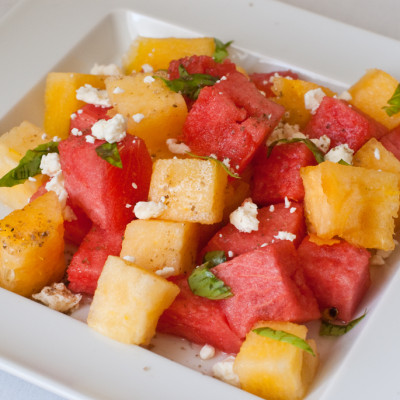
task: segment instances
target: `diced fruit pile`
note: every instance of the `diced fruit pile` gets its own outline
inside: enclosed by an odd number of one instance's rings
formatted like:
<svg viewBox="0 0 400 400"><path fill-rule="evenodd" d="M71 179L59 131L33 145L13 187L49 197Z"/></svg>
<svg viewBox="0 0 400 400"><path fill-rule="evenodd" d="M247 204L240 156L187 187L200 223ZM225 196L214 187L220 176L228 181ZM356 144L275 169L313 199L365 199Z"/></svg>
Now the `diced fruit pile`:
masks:
<svg viewBox="0 0 400 400"><path fill-rule="evenodd" d="M81 297L72 299L64 286L46 287L63 280L71 291L93 297L87 322L90 327L122 343L148 345L156 331L174 335L236 355L230 381L265 399L295 400L304 398L319 365L315 341L307 338L307 322L321 319L321 334L345 333L359 321L360 305L371 284L370 265L384 263L383 256L395 248L394 237L399 206L400 149L400 86L396 79L379 70L370 70L349 91L342 94L300 78L294 71L262 71L249 74L227 58L229 45L212 38L188 39L137 38L123 60L123 70L115 66L99 66L91 73L49 73L46 84L44 130L26 121L0 138L0 200L16 210L0 221L0 286L26 297L46 298L45 304L60 303L59 287L74 307ZM64 242L72 242L78 247L67 267L64 258ZM57 302L46 299L56 294Z"/></svg>

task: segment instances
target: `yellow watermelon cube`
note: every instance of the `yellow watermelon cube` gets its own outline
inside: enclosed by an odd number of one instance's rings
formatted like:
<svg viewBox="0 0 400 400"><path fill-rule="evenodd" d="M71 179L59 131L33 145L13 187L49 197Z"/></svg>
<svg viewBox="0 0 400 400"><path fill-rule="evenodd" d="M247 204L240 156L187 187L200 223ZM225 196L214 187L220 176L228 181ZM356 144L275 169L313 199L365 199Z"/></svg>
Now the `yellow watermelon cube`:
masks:
<svg viewBox="0 0 400 400"><path fill-rule="evenodd" d="M175 221L198 222L204 224L213 224L221 221L223 216L224 204L224 193L227 183L227 173L220 164L215 161L195 159L164 159L162 160L157 160L153 166L153 172L150 185L149 196L149 200L157 202L163 202L167 206L159 218L169 220Z"/></svg>
<svg viewBox="0 0 400 400"><path fill-rule="evenodd" d="M248 333L234 362L234 371L238 376L242 389L268 400L299 400L304 398L317 370L318 358L314 340L306 340L307 328L303 325L299 325L288 322L268 322L260 321L253 328L268 327L272 329L286 332L296 336L308 342L316 355L315 356L291 344L264 337L252 331Z"/></svg>
<svg viewBox="0 0 400 400"><path fill-rule="evenodd" d="M118 257L109 256L101 273L90 309L87 321L89 326L102 334L120 342L129 344L148 345L155 332L156 326L159 318L165 309L169 307L179 292L178 286L132 263L127 262Z"/></svg>

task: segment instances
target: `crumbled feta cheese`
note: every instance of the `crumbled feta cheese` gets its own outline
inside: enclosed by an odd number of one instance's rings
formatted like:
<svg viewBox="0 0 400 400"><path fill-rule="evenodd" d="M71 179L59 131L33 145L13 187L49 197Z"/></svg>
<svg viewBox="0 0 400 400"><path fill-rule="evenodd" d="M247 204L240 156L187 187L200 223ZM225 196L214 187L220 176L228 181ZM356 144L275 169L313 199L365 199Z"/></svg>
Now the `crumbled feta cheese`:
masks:
<svg viewBox="0 0 400 400"><path fill-rule="evenodd" d="M116 114L112 119L106 120L102 119L96 122L92 127L92 135L98 139L106 140L109 143L114 143L120 141L126 137L126 121L124 116L120 114Z"/></svg>
<svg viewBox="0 0 400 400"><path fill-rule="evenodd" d="M296 235L292 233L284 231L279 231L277 235L276 235L273 237L277 239L284 240L293 241L296 237Z"/></svg>
<svg viewBox="0 0 400 400"><path fill-rule="evenodd" d="M228 158L224 158L222 162L229 170L231 168L230 163L231 160Z"/></svg>
<svg viewBox="0 0 400 400"><path fill-rule="evenodd" d="M291 203L288 199L286 195L284 199L285 208L289 208L291 204Z"/></svg>
<svg viewBox="0 0 400 400"><path fill-rule="evenodd" d="M90 73L90 74L97 75L123 75L123 74L120 68L115 64L102 65L100 64L95 63L93 67L91 68Z"/></svg>
<svg viewBox="0 0 400 400"><path fill-rule="evenodd" d="M131 208L132 206L132 205L128 203L124 206L127 208Z"/></svg>
<svg viewBox="0 0 400 400"><path fill-rule="evenodd" d="M91 143L93 144L95 143L95 139L94 137L90 135L86 135L85 139L87 143Z"/></svg>
<svg viewBox="0 0 400 400"><path fill-rule="evenodd" d="M269 244L268 243L264 243L260 245L261 248L265 247Z"/></svg>
<svg viewBox="0 0 400 400"><path fill-rule="evenodd" d="M170 152L176 154L184 154L191 151L191 149L184 143L179 143L178 144L177 139L171 138L166 140L166 143Z"/></svg>
<svg viewBox="0 0 400 400"><path fill-rule="evenodd" d="M301 134L300 129L298 124L293 125L286 123L280 122L268 138L266 144L268 146L277 140L286 139L290 140L294 138L298 138L305 139L306 137L302 132Z"/></svg>
<svg viewBox="0 0 400 400"><path fill-rule="evenodd" d="M228 251L228 257L231 258L235 255L234 254L233 251Z"/></svg>
<svg viewBox="0 0 400 400"><path fill-rule="evenodd" d="M64 179L61 169L46 183L45 187L47 191L54 191L57 195L61 204L62 208L64 208L66 204L66 201L68 197L68 194L64 186Z"/></svg>
<svg viewBox="0 0 400 400"><path fill-rule="evenodd" d="M148 83L149 84L154 82L156 80L151 76L146 76L143 80L144 83Z"/></svg>
<svg viewBox="0 0 400 400"><path fill-rule="evenodd" d="M60 312L71 312L79 307L79 303L82 298L82 294L75 294L65 287L64 283L54 283L53 285L44 287L40 293L34 294L32 296L33 299L39 301L50 308Z"/></svg>
<svg viewBox="0 0 400 400"><path fill-rule="evenodd" d="M326 135L322 135L322 136L316 139L310 139L310 141L314 143L318 148L320 150L325 153L329 150L330 145L331 141L329 137Z"/></svg>
<svg viewBox="0 0 400 400"><path fill-rule="evenodd" d="M61 140L61 138L57 136L54 136L52 139L53 142L60 142Z"/></svg>
<svg viewBox="0 0 400 400"><path fill-rule="evenodd" d="M106 107L110 107L111 103L106 90L100 90L95 88L88 84L85 85L76 90L76 99L83 101L88 104L92 104L94 105Z"/></svg>
<svg viewBox="0 0 400 400"><path fill-rule="evenodd" d="M82 108L81 110L80 108L77 112L78 114L82 114L83 112Z"/></svg>
<svg viewBox="0 0 400 400"><path fill-rule="evenodd" d="M155 273L159 276L161 276L165 278L172 276L175 272L175 269L173 267L169 267L167 266L159 270L156 270Z"/></svg>
<svg viewBox="0 0 400 400"><path fill-rule="evenodd" d="M235 358L232 356L230 356L223 361L217 362L212 368L213 376L221 380L234 386L240 387L240 383L239 378L233 369L233 366Z"/></svg>
<svg viewBox="0 0 400 400"><path fill-rule="evenodd" d="M291 207L289 211L291 212L289 213L294 213L296 211L296 207Z"/></svg>
<svg viewBox="0 0 400 400"><path fill-rule="evenodd" d="M351 101L352 99L352 98L351 94L347 91L343 91L338 97L339 99L347 101Z"/></svg>
<svg viewBox="0 0 400 400"><path fill-rule="evenodd" d="M41 137L42 140L46 140L48 137L46 133L43 133Z"/></svg>
<svg viewBox="0 0 400 400"><path fill-rule="evenodd" d="M160 202L148 201L149 202L142 201L141 202L137 202L134 208L134 212L137 218L140 219L145 219L156 218L160 216L167 208L167 207L164 203Z"/></svg>
<svg viewBox="0 0 400 400"><path fill-rule="evenodd" d="M144 115L140 113L139 113L132 115L132 119L137 123L140 123L144 117Z"/></svg>
<svg viewBox="0 0 400 400"><path fill-rule="evenodd" d="M319 106L322 100L326 95L321 88L317 88L309 91L305 93L304 98L305 109L311 110L311 114L315 114L315 113Z"/></svg>
<svg viewBox="0 0 400 400"><path fill-rule="evenodd" d="M36 178L32 177L28 177L28 180L32 182L36 182L37 181Z"/></svg>
<svg viewBox="0 0 400 400"><path fill-rule="evenodd" d="M136 261L136 258L133 256L126 255L126 256L121 257L126 261L133 263Z"/></svg>
<svg viewBox="0 0 400 400"><path fill-rule="evenodd" d="M378 148L375 148L374 153L374 157L378 160L380 160L380 152Z"/></svg>
<svg viewBox="0 0 400 400"><path fill-rule="evenodd" d="M230 214L230 221L239 231L248 233L252 231L257 231L259 223L257 216L258 212L257 205L255 204L249 199L244 202L242 206L241 206Z"/></svg>
<svg viewBox="0 0 400 400"><path fill-rule="evenodd" d="M58 153L50 153L46 155L43 155L41 159L40 168L42 172L42 174L47 175L51 177L55 176L61 169L60 158Z"/></svg>
<svg viewBox="0 0 400 400"><path fill-rule="evenodd" d="M207 360L212 359L215 355L215 349L213 346L206 344L200 349L199 355L202 360Z"/></svg>
<svg viewBox="0 0 400 400"><path fill-rule="evenodd" d="M352 162L354 151L346 144L342 144L333 148L325 155L324 159L327 161L335 162L336 163L342 160L349 164L352 164Z"/></svg>
<svg viewBox="0 0 400 400"><path fill-rule="evenodd" d="M213 153L209 155L209 157L217 160L218 158L216 154Z"/></svg>
<svg viewBox="0 0 400 400"><path fill-rule="evenodd" d="M83 133L77 128L72 128L71 133L72 135L77 136L82 136Z"/></svg>
<svg viewBox="0 0 400 400"><path fill-rule="evenodd" d="M142 72L148 73L153 72L153 67L151 65L147 64L143 64L141 68L144 71Z"/></svg>
<svg viewBox="0 0 400 400"><path fill-rule="evenodd" d="M132 185L133 188L136 189L138 188L137 184L133 182Z"/></svg>
<svg viewBox="0 0 400 400"><path fill-rule="evenodd" d="M269 210L270 212L274 212L275 208L274 205L270 205Z"/></svg>
<svg viewBox="0 0 400 400"><path fill-rule="evenodd" d="M117 86L113 91L114 94L121 94L125 92L125 90Z"/></svg>

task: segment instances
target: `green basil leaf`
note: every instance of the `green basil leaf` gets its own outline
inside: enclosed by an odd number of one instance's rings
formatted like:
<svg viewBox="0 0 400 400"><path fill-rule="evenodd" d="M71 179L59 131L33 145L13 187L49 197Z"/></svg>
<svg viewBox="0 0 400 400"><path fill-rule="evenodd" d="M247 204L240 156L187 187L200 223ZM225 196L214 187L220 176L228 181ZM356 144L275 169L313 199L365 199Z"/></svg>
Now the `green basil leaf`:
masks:
<svg viewBox="0 0 400 400"><path fill-rule="evenodd" d="M203 262L205 263L209 263L210 267L211 268L212 268L226 261L225 251L213 251L211 252L207 252L204 256Z"/></svg>
<svg viewBox="0 0 400 400"><path fill-rule="evenodd" d="M279 330L275 330L268 327L262 327L251 330L260 335L274 340L283 342L291 344L315 356L314 352L310 345L304 340L299 337L284 331Z"/></svg>
<svg viewBox="0 0 400 400"><path fill-rule="evenodd" d="M213 300L218 300L227 298L233 296L230 287L226 286L224 282L216 277L210 270L211 266L210 262L206 262L193 270L191 274L188 279L188 283L191 290L195 295Z"/></svg>
<svg viewBox="0 0 400 400"><path fill-rule="evenodd" d="M41 173L40 165L42 157L50 153L58 153L58 142L50 142L39 145L34 150L28 150L17 166L6 174L0 179L0 187L12 187L16 185L24 183L29 177L33 177Z"/></svg>
<svg viewBox="0 0 400 400"><path fill-rule="evenodd" d="M345 166L349 166L351 165L342 159L341 158L338 162L338 164L345 165Z"/></svg>
<svg viewBox="0 0 400 400"><path fill-rule="evenodd" d="M309 139L298 138L295 138L291 139L280 139L275 141L268 146L267 155L267 157L269 157L272 151L272 150L277 144L282 143L292 143L303 142L313 154L317 162L320 163L324 162L324 153L318 149L318 147Z"/></svg>
<svg viewBox="0 0 400 400"><path fill-rule="evenodd" d="M319 334L321 335L319 336L341 336L348 332L364 318L366 314L366 311L363 315L356 319L346 324L341 325L337 324L333 324L328 321L322 320L322 321Z"/></svg>
<svg viewBox="0 0 400 400"><path fill-rule="evenodd" d="M396 87L395 91L392 96L388 101L389 106L386 106L382 107L386 112L388 116L391 116L396 114L400 112L400 84Z"/></svg>
<svg viewBox="0 0 400 400"><path fill-rule="evenodd" d="M106 142L96 148L95 150L99 157L106 161L110 164L114 166L122 169L123 167L119 152L117 143L110 143Z"/></svg>
<svg viewBox="0 0 400 400"><path fill-rule="evenodd" d="M215 50L212 57L218 63L222 63L224 59L228 57L228 53L227 49L233 42L234 41L230 41L224 44L223 42L218 39L214 38L215 48Z"/></svg>
<svg viewBox="0 0 400 400"><path fill-rule="evenodd" d="M179 71L180 77L173 80L169 80L157 75L153 77L155 78L162 79L167 86L173 91L179 93L188 97L193 100L197 99L201 89L206 86L212 86L220 79L211 75L205 74L189 74L185 68L180 64Z"/></svg>
<svg viewBox="0 0 400 400"><path fill-rule="evenodd" d="M240 176L236 173L232 172L223 162L213 157L196 155L196 154L189 152L187 152L185 153L193 157L202 159L207 160L212 160L220 164L227 173L232 177L238 179L240 179Z"/></svg>

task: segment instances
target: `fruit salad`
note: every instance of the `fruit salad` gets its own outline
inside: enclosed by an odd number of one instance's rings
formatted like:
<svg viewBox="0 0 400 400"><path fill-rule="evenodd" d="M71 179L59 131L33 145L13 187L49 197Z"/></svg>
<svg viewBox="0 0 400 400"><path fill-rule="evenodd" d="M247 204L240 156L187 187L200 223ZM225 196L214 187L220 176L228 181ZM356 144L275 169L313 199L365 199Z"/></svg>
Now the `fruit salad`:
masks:
<svg viewBox="0 0 400 400"><path fill-rule="evenodd" d="M343 94L305 79L295 71L247 71L229 58L230 44L209 37L192 39L137 37L123 58L121 65L95 65L91 71L49 72L44 95L45 109L43 129L26 120L0 137L0 201L15 210L0 221L0 286L62 312L71 313L86 299L90 302L87 326L124 344L148 346L157 332L179 337L202 346L200 359L212 359L216 352L226 355L226 360L214 364L213 375L265 399L295 400L305 398L319 366L318 337L310 337L309 324L320 324L320 336L342 336L363 320L366 314L359 309L372 284L371 269L383 264L394 248L399 205L400 153L400 84L383 70L371 69ZM75 246L72 257L65 261L66 244Z"/></svg>

